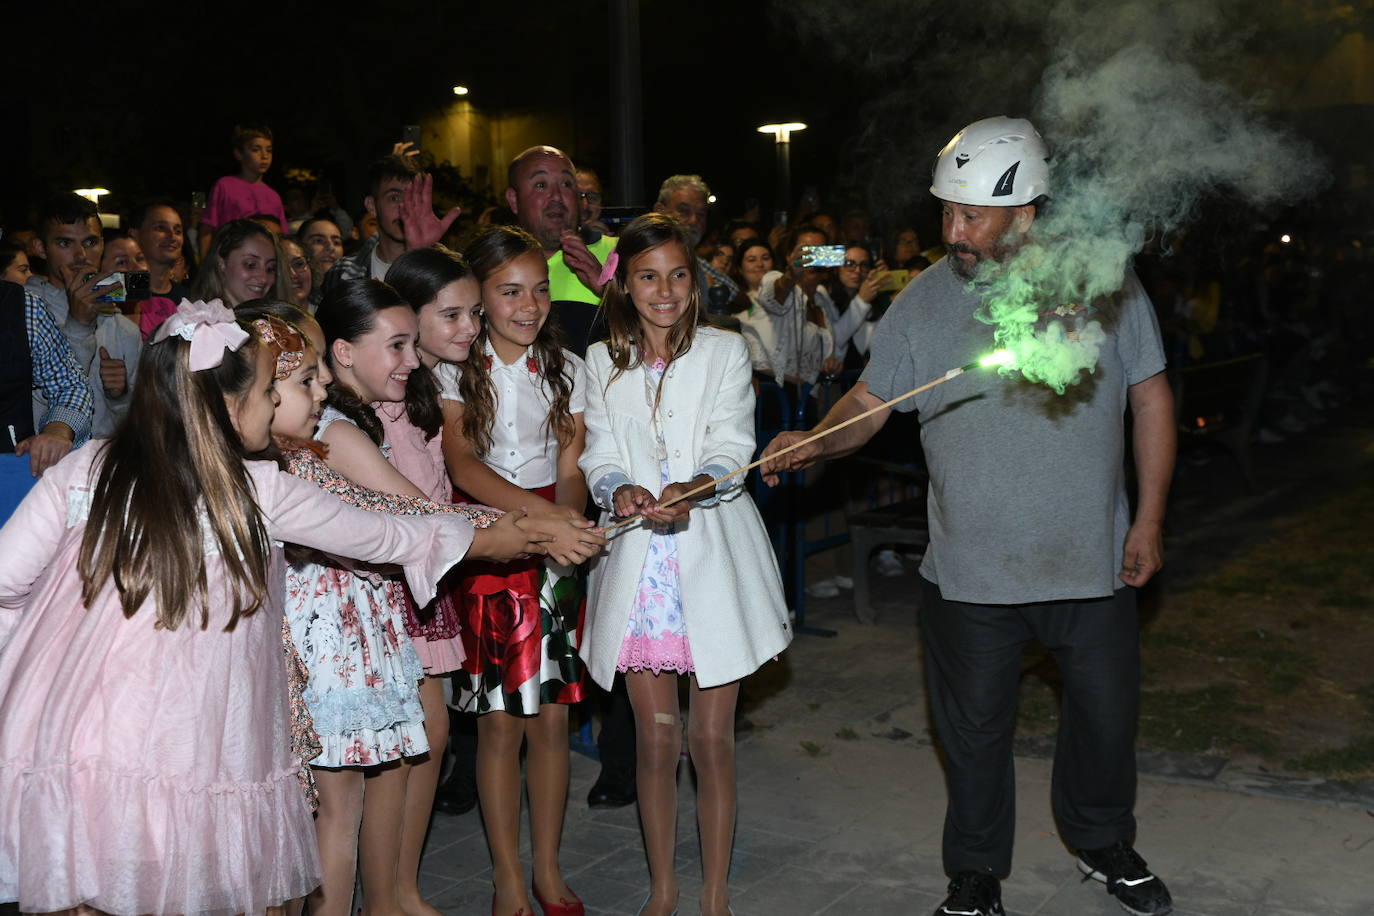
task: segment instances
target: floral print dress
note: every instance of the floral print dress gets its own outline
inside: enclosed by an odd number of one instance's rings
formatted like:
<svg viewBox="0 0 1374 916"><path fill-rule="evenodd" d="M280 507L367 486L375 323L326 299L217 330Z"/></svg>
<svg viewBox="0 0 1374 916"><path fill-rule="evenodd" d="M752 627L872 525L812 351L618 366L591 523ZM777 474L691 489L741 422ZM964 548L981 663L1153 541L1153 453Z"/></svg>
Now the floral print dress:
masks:
<svg viewBox="0 0 1374 916"><path fill-rule="evenodd" d="M311 765L319 767L371 766L428 751L417 685L425 672L406 632L403 609L385 577L345 560L316 554L304 562L289 564L286 579L286 614L292 638L310 676L303 695L322 749ZM467 516L476 527L486 527L502 513L482 506L439 505L424 499L378 493L359 486L328 468L313 450L303 449L286 454L288 469L293 475L311 481L347 503L365 509L409 516L453 512Z"/></svg>
<svg viewBox="0 0 1374 916"><path fill-rule="evenodd" d="M679 569L677 545L673 524L654 527L625 637L617 661L617 672L651 670L657 674L665 670L686 674L694 672L679 588ZM649 379L655 388L660 382L667 364L660 358L648 370ZM660 448L660 488L671 482L665 448Z"/></svg>

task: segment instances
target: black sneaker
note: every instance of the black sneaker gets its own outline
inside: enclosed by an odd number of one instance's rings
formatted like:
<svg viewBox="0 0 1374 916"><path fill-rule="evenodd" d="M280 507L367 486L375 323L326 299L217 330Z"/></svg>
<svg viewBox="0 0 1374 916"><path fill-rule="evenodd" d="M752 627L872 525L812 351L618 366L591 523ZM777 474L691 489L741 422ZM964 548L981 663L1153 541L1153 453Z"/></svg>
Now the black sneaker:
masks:
<svg viewBox="0 0 1374 916"><path fill-rule="evenodd" d="M470 777L455 774L437 787L434 800L434 810L447 815L463 815L477 806L478 798L475 783Z"/></svg>
<svg viewBox="0 0 1374 916"><path fill-rule="evenodd" d="M1164 883L1149 871L1145 862L1129 843L1120 841L1114 845L1098 850L1078 850L1078 867L1086 880L1090 878L1105 883L1109 894L1115 896L1122 908L1137 916L1162 916L1172 911L1172 898Z"/></svg>
<svg viewBox="0 0 1374 916"><path fill-rule="evenodd" d="M948 886L948 896L941 906L935 911L934 916L1004 916L1000 895L1000 883L996 877L985 873L961 872L953 875Z"/></svg>

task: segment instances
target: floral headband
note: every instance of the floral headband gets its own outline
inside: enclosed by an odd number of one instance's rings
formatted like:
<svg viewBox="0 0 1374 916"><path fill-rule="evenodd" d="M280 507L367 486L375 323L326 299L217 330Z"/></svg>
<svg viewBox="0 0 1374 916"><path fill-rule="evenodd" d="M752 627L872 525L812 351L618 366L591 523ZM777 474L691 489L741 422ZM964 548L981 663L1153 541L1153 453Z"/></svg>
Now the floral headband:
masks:
<svg viewBox="0 0 1374 916"><path fill-rule="evenodd" d="M174 313L161 324L153 338L154 343L177 335L190 343L189 364L190 371L199 371L220 366L225 351L236 352L249 338L248 332L238 324L232 311L223 305L221 300L215 299L208 302L183 299Z"/></svg>
<svg viewBox="0 0 1374 916"><path fill-rule="evenodd" d="M284 380L302 364L305 348L304 335L282 319L270 316L252 320L251 324L258 337L276 352L274 375L275 380Z"/></svg>

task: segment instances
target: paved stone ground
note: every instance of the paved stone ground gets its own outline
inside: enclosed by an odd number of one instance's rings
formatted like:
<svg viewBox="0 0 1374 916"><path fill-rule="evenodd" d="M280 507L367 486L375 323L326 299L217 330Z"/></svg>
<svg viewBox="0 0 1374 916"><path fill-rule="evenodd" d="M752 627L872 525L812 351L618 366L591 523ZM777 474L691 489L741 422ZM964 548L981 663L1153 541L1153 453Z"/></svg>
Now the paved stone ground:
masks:
<svg viewBox="0 0 1374 916"><path fill-rule="evenodd" d="M875 580L876 626L857 624L849 596L811 603L807 623L837 630L835 638L800 635L791 649L745 684L745 706L755 728L739 740L739 823L731 879L734 910L740 916L802 916L806 914L928 914L940 903L946 882L938 858L945 796L940 765L929 736L911 599L917 584L914 571L898 578ZM1287 781L1236 769L1226 759L1144 755L1138 803L1139 850L1172 888L1179 916L1371 916L1374 912L1374 786ZM1017 916L1096 916L1123 912L1096 882L1083 883L1059 838L1049 809L1050 767L1042 748L1018 745L1018 827L1013 875L1003 884L1006 911ZM595 762L575 754L563 854L566 876L593 913L624 916L637 912L649 882L634 808L590 812L583 801L597 771ZM1306 449L1283 448L1258 454L1261 491L1219 502L1205 478L1180 490L1172 541L1199 551L1235 542L1232 528L1248 528L1304 476L1348 465L1351 454L1369 458L1374 434L1359 426L1321 434L1328 461L1314 462ZM489 860L477 811L461 817L436 816L423 866L422 887L435 905L454 916L490 912ZM690 767L681 768L678 862L684 916L695 913L699 876ZM1212 525L1214 537L1199 540L1199 524Z"/></svg>
<svg viewBox="0 0 1374 916"><path fill-rule="evenodd" d="M801 635L789 652L746 684L747 711L756 728L739 741L739 824L731 881L735 912L740 916L930 913L944 896L939 846L944 803L942 772L927 730L916 632L901 596L916 584L912 575L884 582L879 623L862 627L835 600L813 610L812 621L840 631L833 639ZM1141 852L1171 886L1181 916L1296 916L1303 914L1374 915L1374 811L1352 799L1338 803L1241 791L1218 781L1147 775L1142 776L1138 806ZM1019 811L1014 872L1003 886L1009 914L1056 916L1121 913L1099 884L1082 882L1058 836L1049 809L1049 762L1022 756L1017 760ZM596 775L595 762L575 754L563 856L568 881L596 914L635 914L649 882L634 808L590 812L583 799ZM436 817L422 869L427 898L447 914L489 913L489 861L478 813ZM681 768L678 868L682 881L682 914L695 913L699 876L690 767Z"/></svg>

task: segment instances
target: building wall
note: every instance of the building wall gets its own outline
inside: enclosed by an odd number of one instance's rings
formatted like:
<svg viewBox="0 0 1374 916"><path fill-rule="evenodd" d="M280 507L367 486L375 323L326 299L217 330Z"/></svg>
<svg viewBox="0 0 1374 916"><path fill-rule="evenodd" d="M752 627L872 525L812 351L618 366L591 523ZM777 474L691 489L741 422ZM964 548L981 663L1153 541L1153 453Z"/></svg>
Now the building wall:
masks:
<svg viewBox="0 0 1374 916"><path fill-rule="evenodd" d="M456 166L479 187L484 187L499 196L506 186L506 167L514 156L531 146L545 144L571 151L576 147L575 123L571 117L551 112L517 111L496 114L482 111L466 100L458 100L444 110L421 121L423 147L440 163L447 161Z"/></svg>

